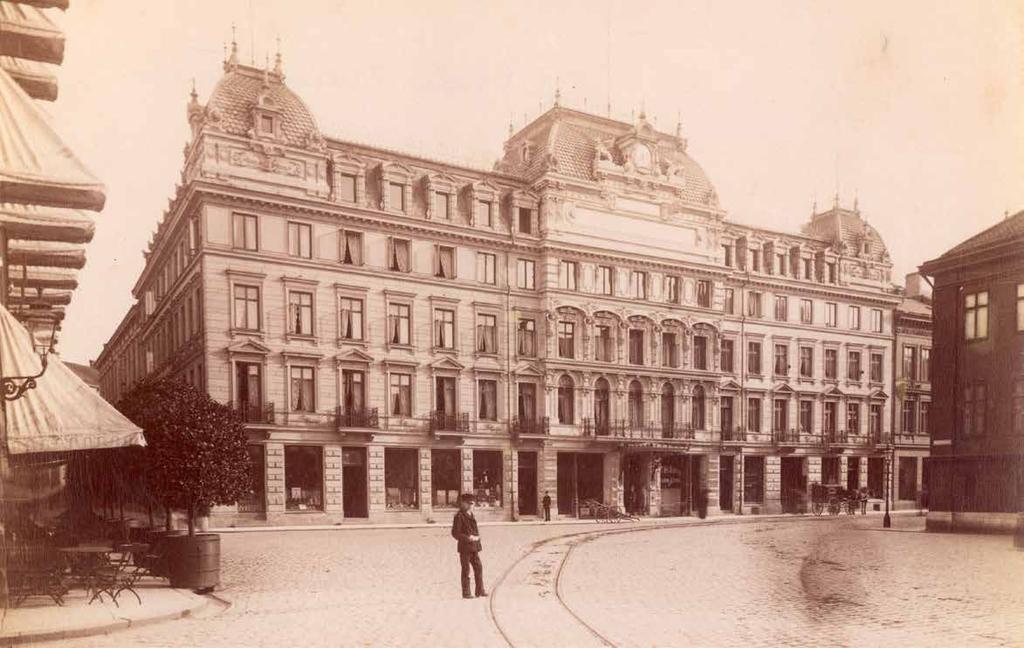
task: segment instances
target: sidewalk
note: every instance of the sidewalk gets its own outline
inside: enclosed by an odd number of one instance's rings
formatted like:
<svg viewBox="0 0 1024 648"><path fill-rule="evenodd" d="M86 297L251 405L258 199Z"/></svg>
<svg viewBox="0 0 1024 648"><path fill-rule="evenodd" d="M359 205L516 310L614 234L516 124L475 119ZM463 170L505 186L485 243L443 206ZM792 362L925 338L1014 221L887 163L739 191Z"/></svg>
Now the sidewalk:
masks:
<svg viewBox="0 0 1024 648"><path fill-rule="evenodd" d="M142 601L141 605L130 592L123 592L118 598L118 607L106 597L88 605L88 595L82 590L74 590L65 597L63 606L57 606L47 597L31 597L20 607L0 612L0 647L25 643L66 639L107 633L131 627L189 616L201 610L209 603L209 599L186 590L173 589L164 585L141 585L137 590Z"/></svg>

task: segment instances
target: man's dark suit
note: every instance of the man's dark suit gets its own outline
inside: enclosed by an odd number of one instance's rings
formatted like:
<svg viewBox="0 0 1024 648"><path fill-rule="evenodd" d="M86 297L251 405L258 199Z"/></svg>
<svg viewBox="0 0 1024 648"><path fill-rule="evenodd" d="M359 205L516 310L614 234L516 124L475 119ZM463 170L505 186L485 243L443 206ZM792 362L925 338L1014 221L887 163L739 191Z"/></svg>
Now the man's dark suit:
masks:
<svg viewBox="0 0 1024 648"><path fill-rule="evenodd" d="M452 537L458 541L457 548L460 557L461 571L461 581L463 596L470 596L470 566L473 570L477 597L485 594L483 583L482 566L479 556L482 546L480 540L471 540L470 535L479 538L477 521L472 514L459 510L454 517L451 532Z"/></svg>

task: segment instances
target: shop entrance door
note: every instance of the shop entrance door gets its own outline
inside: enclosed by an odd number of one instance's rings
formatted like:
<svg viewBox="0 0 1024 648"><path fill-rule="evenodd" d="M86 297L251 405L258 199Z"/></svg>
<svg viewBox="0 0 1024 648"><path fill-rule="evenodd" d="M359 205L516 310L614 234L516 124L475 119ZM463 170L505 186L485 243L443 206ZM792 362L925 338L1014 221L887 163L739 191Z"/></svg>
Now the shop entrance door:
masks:
<svg viewBox="0 0 1024 648"><path fill-rule="evenodd" d="M722 511L733 511L734 456L720 456L720 462L719 485L719 505Z"/></svg>
<svg viewBox="0 0 1024 648"><path fill-rule="evenodd" d="M536 515L538 511L537 472L538 453L522 451L518 453L518 509L520 515Z"/></svg>
<svg viewBox="0 0 1024 648"><path fill-rule="evenodd" d="M362 518L368 518L366 455L366 448L353 447L355 448L342 448L342 474L343 512L345 517Z"/></svg>
<svg viewBox="0 0 1024 648"><path fill-rule="evenodd" d="M803 511L807 488L806 477L806 459L802 457L782 457L781 462L781 473L782 505L783 513L799 513Z"/></svg>
<svg viewBox="0 0 1024 648"><path fill-rule="evenodd" d="M650 462L646 456L633 454L626 457L623 483L624 487L624 505L627 513L634 515L648 515L645 470L645 462Z"/></svg>
<svg viewBox="0 0 1024 648"><path fill-rule="evenodd" d="M604 455L596 453L557 453L557 505L559 514L577 515L577 506L581 507L587 499L603 501L603 483Z"/></svg>
<svg viewBox="0 0 1024 648"><path fill-rule="evenodd" d="M857 491L859 488L859 480L861 459L858 457L849 457L847 460L847 480L846 489L849 491Z"/></svg>

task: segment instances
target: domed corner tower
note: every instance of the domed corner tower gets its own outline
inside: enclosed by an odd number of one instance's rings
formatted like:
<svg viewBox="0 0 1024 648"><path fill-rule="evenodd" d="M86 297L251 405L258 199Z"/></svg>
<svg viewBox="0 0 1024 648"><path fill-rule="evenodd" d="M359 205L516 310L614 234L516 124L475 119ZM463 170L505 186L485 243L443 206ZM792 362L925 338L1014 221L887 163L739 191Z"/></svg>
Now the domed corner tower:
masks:
<svg viewBox="0 0 1024 648"><path fill-rule="evenodd" d="M830 209L820 212L812 210L811 220L802 226L801 231L806 235L826 242L840 258L839 272L843 282L874 287L891 287L893 265L887 248L879 232L863 218L856 199L852 209L841 208L837 196Z"/></svg>
<svg viewBox="0 0 1024 648"><path fill-rule="evenodd" d="M184 173L186 181L196 179L219 181L255 189L272 190L276 193L328 198L329 192L327 148L316 121L306 104L285 83L281 54L277 53L274 68L244 65L238 62L237 46L233 41L230 56L223 63L224 73L212 91L205 105L200 103L194 87L186 110L192 138L185 149L186 160Z"/></svg>

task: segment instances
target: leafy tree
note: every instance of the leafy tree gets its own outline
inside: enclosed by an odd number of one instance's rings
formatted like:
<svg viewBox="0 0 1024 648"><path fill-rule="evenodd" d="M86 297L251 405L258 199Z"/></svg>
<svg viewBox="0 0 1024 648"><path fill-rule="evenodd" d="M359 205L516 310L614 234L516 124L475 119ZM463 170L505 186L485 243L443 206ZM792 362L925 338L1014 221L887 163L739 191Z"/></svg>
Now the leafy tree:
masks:
<svg viewBox="0 0 1024 648"><path fill-rule="evenodd" d="M149 492L163 503L168 513L172 509L184 510L187 514L189 535L194 535L196 515L214 505L232 504L249 491L251 484L246 432L241 417L229 407L213 400L205 393L184 382L166 379L143 381L130 391L117 406L123 414L143 429L146 441L143 475Z"/></svg>

